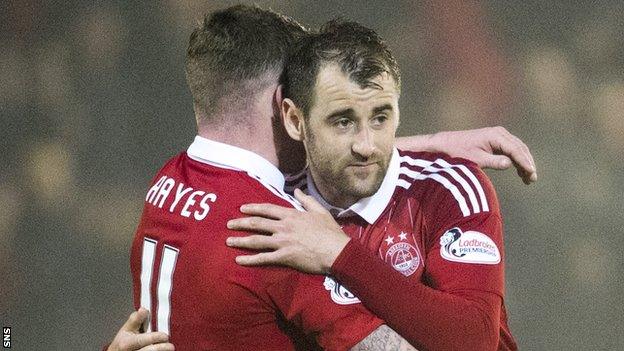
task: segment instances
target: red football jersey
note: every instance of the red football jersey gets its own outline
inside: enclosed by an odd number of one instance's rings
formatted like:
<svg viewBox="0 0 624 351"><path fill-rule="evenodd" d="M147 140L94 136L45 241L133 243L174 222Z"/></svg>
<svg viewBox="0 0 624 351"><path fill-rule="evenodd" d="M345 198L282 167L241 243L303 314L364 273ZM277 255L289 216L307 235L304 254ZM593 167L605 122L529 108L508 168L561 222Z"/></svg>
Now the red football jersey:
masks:
<svg viewBox="0 0 624 351"><path fill-rule="evenodd" d="M356 295L362 298L369 308L379 316L385 319L386 323L415 345L428 349L450 349L461 343L459 333L449 326L453 317L468 318L460 313L461 306L457 305L452 317L443 314L450 305L460 300L448 300L444 293L449 293L469 301L479 301L483 298L496 302L496 296L500 297L499 312L495 312L500 331L498 339L498 350L516 350L517 346L510 333L503 301L504 295L504 259L502 221L496 194L485 174L474 163L461 159L454 159L442 154L403 152L395 150L380 189L371 197L362 199L347 209L336 208L324 201L316 189L309 173L291 177L287 183L287 190L299 187L314 196L334 215L344 231L354 239L337 259L332 269L337 278L353 291L355 296L335 282L336 289L344 289L353 302L358 302ZM372 267L376 262L368 261L368 266L359 263L360 257L350 252L357 245L365 247L401 274L396 280L400 284L395 286L387 271L381 271L379 280L375 281ZM416 317L428 325L424 328L412 327ZM423 285L437 290L425 291L423 299L416 298L421 293ZM433 326L438 326L440 334L431 333ZM425 301L429 304L428 311L420 307ZM428 320L423 314L432 314ZM439 324L433 321L443 318Z"/></svg>
<svg viewBox="0 0 624 351"><path fill-rule="evenodd" d="M293 350L297 341L288 327L294 325L315 338L322 347L328 350L346 350L361 340L383 323L360 305L340 305L331 300L323 283L325 278L276 267L250 268L237 265L234 257L244 252L225 246L227 236L248 234L230 231L226 227L226 221L240 216L239 206L248 202L272 203L284 206L298 206L294 200L283 192L284 179L275 166L256 154L234 147L197 137L186 153L182 153L168 161L156 176L146 196L144 209L131 249L131 267L133 279L135 306L148 308L151 312L148 330L167 332L177 350Z"/></svg>

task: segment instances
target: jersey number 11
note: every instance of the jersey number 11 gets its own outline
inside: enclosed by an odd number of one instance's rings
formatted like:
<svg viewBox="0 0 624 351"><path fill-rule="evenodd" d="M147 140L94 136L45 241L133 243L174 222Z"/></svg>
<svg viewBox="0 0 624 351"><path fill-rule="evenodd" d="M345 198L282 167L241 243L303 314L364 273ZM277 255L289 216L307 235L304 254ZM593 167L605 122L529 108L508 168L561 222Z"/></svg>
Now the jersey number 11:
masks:
<svg viewBox="0 0 624 351"><path fill-rule="evenodd" d="M156 282L157 286L154 304L157 308L156 319L157 330L154 330L154 325L149 317L145 331L159 331L169 334L171 303L171 296L173 276L174 271L179 252L179 249L165 244L162 251L162 255L158 277ZM140 280L141 284L140 306L152 311L152 298L151 289L153 272L155 271L155 258L157 243L156 239L144 238L142 251L141 272Z"/></svg>

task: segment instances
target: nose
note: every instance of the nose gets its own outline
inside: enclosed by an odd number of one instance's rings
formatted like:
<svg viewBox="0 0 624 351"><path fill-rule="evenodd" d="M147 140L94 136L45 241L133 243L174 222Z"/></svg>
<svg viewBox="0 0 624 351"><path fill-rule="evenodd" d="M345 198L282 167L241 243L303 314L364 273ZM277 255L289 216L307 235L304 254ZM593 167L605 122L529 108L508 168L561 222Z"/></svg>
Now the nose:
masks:
<svg viewBox="0 0 624 351"><path fill-rule="evenodd" d="M355 135L355 139L352 145L352 151L357 154L364 158L368 158L374 154L376 148L374 143L373 132L371 132L369 128L361 128L361 130Z"/></svg>

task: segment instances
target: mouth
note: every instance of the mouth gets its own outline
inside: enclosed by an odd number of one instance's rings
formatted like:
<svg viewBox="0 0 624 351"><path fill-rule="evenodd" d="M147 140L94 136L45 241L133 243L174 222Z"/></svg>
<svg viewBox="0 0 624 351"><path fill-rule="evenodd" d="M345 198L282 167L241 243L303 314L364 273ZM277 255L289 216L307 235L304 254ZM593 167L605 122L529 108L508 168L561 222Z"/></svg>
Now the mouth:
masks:
<svg viewBox="0 0 624 351"><path fill-rule="evenodd" d="M370 162L366 163L355 163L351 164L348 166L358 172L367 172L372 171L375 167L379 166L377 162Z"/></svg>

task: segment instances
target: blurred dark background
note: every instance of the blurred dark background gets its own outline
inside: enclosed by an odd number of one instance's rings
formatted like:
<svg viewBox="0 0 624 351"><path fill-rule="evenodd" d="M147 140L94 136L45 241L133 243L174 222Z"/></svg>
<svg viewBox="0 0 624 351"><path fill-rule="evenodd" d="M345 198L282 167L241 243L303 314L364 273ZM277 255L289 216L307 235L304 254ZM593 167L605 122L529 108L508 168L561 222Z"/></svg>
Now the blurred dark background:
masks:
<svg viewBox="0 0 624 351"><path fill-rule="evenodd" d="M522 350L615 350L624 348L623 259L624 168L621 151L624 145L624 2L618 1L316 1L256 1L257 4L292 16L313 27L337 15L356 20L377 30L389 43L403 68L402 135L497 125L503 125L526 142L535 154L540 179L535 185L524 186L514 172L489 172L496 186L506 222L507 298L511 327ZM129 248L148 182L165 160L188 146L194 135L194 117L182 70L188 34L203 13L237 3L228 1L175 0L151 2L65 0L60 1L3 1L0 5L0 141L2 166L0 170L0 324L12 327L14 350L96 350L114 335L132 309L128 260Z"/></svg>

